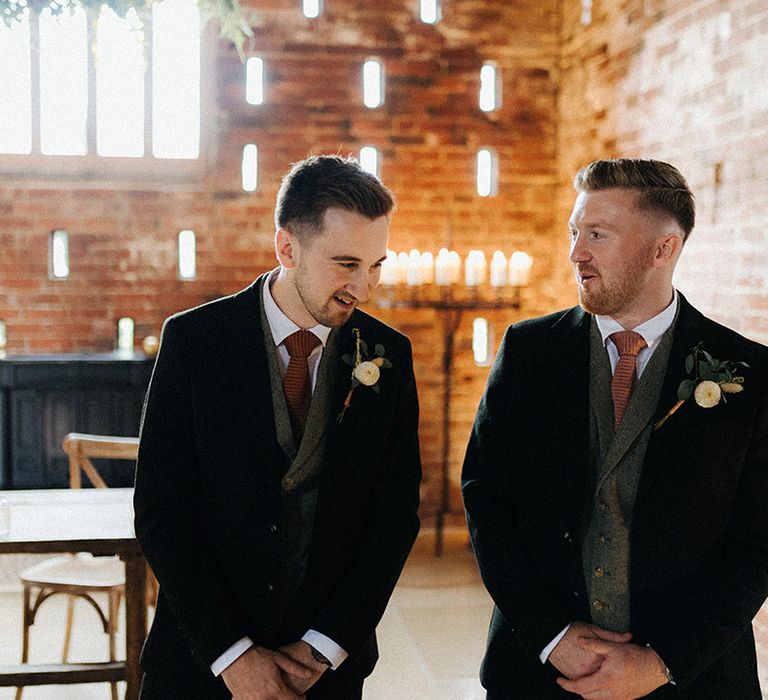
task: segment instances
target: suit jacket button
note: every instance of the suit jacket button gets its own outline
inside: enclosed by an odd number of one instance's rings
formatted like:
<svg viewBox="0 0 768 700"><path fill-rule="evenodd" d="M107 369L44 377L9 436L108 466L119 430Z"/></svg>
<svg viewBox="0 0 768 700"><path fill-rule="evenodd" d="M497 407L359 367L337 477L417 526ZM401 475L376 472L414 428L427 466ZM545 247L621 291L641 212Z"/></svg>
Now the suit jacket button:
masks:
<svg viewBox="0 0 768 700"><path fill-rule="evenodd" d="M605 572L601 567L597 567L594 572L594 576L598 578L604 577L605 573Z"/></svg>
<svg viewBox="0 0 768 700"><path fill-rule="evenodd" d="M274 533L278 531L278 524L273 522L269 524L269 531L272 533Z"/></svg>
<svg viewBox="0 0 768 700"><path fill-rule="evenodd" d="M604 603L598 599L594 599L592 602L592 607L597 610L600 610L606 607Z"/></svg>

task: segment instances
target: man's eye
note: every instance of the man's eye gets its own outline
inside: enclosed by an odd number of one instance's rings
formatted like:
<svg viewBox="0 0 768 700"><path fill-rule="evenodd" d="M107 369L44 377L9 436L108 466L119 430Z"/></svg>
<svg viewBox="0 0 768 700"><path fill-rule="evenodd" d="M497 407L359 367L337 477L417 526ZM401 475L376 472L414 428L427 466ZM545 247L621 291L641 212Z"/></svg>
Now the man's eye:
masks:
<svg viewBox="0 0 768 700"><path fill-rule="evenodd" d="M594 231L590 231L588 235L589 238L593 240L597 240L601 238L602 238L602 234L600 232Z"/></svg>
<svg viewBox="0 0 768 700"><path fill-rule="evenodd" d="M339 263L343 268L348 269L355 269L357 265L357 263L353 262L341 262L343 263Z"/></svg>

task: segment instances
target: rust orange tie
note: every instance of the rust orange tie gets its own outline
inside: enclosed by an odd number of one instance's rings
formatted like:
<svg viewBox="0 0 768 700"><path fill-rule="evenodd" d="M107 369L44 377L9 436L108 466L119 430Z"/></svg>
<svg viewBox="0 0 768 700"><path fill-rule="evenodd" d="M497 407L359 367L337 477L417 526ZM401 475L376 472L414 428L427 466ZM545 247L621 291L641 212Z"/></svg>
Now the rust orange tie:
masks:
<svg viewBox="0 0 768 700"><path fill-rule="evenodd" d="M615 428L620 425L624 413L635 382L637 357L640 350L646 347L646 342L641 335L633 331L621 331L610 335L609 337L617 347L619 358L613 375L611 387L614 406Z"/></svg>
<svg viewBox="0 0 768 700"><path fill-rule="evenodd" d="M319 338L308 330L300 330L285 338L284 344L290 356L289 362L283 382L286 401L292 425L294 439L297 445L301 442L309 410L311 398L311 384L307 358L321 342Z"/></svg>

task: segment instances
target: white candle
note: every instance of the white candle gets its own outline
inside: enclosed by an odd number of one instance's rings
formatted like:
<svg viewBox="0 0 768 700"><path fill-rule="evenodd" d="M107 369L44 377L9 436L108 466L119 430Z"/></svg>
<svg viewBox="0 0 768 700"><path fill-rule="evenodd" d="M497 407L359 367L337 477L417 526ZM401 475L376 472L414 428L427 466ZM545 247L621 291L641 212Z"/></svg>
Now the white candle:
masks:
<svg viewBox="0 0 768 700"><path fill-rule="evenodd" d="M491 286L496 288L505 286L507 281L507 259L503 252L498 250L493 253L490 268L490 280Z"/></svg>
<svg viewBox="0 0 768 700"><path fill-rule="evenodd" d="M479 286L484 281L486 266L485 254L481 251L477 250L470 250L465 260L465 282L467 286L472 287Z"/></svg>
<svg viewBox="0 0 768 700"><path fill-rule="evenodd" d="M457 252L452 250L449 254L449 262L450 284L458 284L461 279L461 258Z"/></svg>
<svg viewBox="0 0 768 700"><path fill-rule="evenodd" d="M397 256L396 267L396 278L397 284L405 283L407 279L408 265L409 259L408 254L404 252L400 252Z"/></svg>
<svg viewBox="0 0 768 700"><path fill-rule="evenodd" d="M436 284L440 286L447 286L451 284L451 261L449 251L445 248L441 248L435 261L435 266L434 275Z"/></svg>
<svg viewBox="0 0 768 700"><path fill-rule="evenodd" d="M412 249L408 257L406 281L407 281L408 286L418 286L421 282L421 253L416 249Z"/></svg>
<svg viewBox="0 0 768 700"><path fill-rule="evenodd" d="M532 259L527 253L519 251L515 251L510 258L509 263L509 268L508 283L512 286L517 286L519 287L528 285L532 263Z"/></svg>
<svg viewBox="0 0 768 700"><path fill-rule="evenodd" d="M434 281L435 274L433 253L429 252L425 252L421 254L420 264L421 274L421 284L432 284Z"/></svg>
<svg viewBox="0 0 768 700"><path fill-rule="evenodd" d="M397 256L395 252L388 249L387 252L386 259L382 262L380 278L380 284L387 286L393 286L397 284L397 272L396 268L397 262Z"/></svg>

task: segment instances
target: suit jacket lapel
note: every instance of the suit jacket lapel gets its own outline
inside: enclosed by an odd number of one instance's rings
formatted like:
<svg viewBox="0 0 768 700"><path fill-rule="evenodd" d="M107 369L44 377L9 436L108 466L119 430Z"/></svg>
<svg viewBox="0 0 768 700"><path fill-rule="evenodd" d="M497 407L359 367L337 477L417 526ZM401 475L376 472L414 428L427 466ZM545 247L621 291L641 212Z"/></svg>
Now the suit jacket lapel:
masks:
<svg viewBox="0 0 768 700"><path fill-rule="evenodd" d="M228 376L236 378L228 387L227 402L232 415L228 426L231 433L231 443L238 444L243 463L248 466L263 463L275 469L276 474L281 474L284 457L276 437L269 368L265 342L260 323L260 314L262 286L268 275L264 275L235 296L230 318L221 327L221 351L229 369Z"/></svg>
<svg viewBox="0 0 768 700"><path fill-rule="evenodd" d="M557 339L557 347L553 348L551 368L553 380L549 386L556 387L558 394L552 397L552 402L557 408L552 415L557 415L557 424L554 428L560 438L572 447L572 469L563 475L563 488L572 490L575 497L567 500L572 509L570 521L578 524L582 529L586 526L585 506L590 500L595 477L590 462L589 411L589 384L590 372L589 333L591 316L578 307L574 307L558 318L551 330Z"/></svg>

